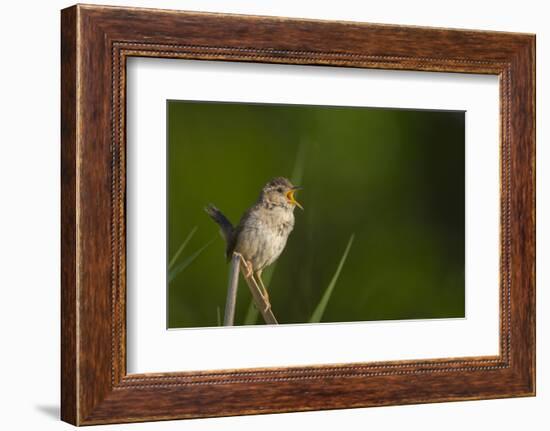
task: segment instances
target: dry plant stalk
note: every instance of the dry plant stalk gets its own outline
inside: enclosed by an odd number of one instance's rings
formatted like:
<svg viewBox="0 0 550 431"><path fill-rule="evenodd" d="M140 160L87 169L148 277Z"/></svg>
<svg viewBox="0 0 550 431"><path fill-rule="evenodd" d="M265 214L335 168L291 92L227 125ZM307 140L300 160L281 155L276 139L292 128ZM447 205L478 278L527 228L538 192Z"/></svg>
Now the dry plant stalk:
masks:
<svg viewBox="0 0 550 431"><path fill-rule="evenodd" d="M236 298L237 294L240 258L237 254L234 253L231 260L229 274L229 279L228 286L226 303L224 315L224 319L223 326L234 326L234 319L236 304Z"/></svg>
<svg viewBox="0 0 550 431"><path fill-rule="evenodd" d="M247 277L247 268L242 264L241 257L238 253L233 253L230 266L228 288L224 319L224 326L233 326L236 304L236 296L238 284L238 279L239 269L241 270L244 278L250 290L255 305L262 315L264 321L268 324L278 324L277 320L274 315L269 305L266 301L256 281L252 276Z"/></svg>

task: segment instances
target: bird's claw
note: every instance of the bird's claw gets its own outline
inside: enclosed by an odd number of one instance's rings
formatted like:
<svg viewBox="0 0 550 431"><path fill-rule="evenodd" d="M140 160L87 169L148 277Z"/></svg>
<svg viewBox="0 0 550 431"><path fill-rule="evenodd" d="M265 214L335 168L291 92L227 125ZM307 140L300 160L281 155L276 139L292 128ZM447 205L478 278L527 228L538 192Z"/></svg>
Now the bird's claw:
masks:
<svg viewBox="0 0 550 431"><path fill-rule="evenodd" d="M244 274L245 278L250 278L253 274L253 270L252 265L248 262L246 260L242 254L235 252L235 254L239 256L240 259L242 264L246 269L246 273Z"/></svg>
<svg viewBox="0 0 550 431"><path fill-rule="evenodd" d="M259 293L263 300L265 304L264 313L271 309L271 306L267 292L260 278L261 285L264 290L265 294L263 294L257 285L257 283L253 276L253 268L251 263L246 260L242 254L234 252L240 259L242 264L246 270L244 274L245 278L249 279L251 278L258 289Z"/></svg>

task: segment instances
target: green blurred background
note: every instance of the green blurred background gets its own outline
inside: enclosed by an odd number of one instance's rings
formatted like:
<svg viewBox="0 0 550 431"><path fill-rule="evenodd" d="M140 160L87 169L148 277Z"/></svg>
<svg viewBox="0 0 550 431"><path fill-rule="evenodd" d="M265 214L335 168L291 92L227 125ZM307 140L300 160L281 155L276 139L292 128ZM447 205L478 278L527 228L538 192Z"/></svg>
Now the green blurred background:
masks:
<svg viewBox="0 0 550 431"><path fill-rule="evenodd" d="M202 209L208 203L214 203L235 225L245 210L255 202L263 185L274 176L287 176L304 188L296 195L306 211L295 210L296 223L285 250L270 272L265 272L264 279L268 282L273 311L280 323L307 323L331 281L352 234L354 238L321 320L327 322L464 317L465 309L465 159L464 112L314 106L168 101L168 262L168 324L169 328L216 326L223 317L228 270L224 255L225 246L217 227ZM254 313L248 288L241 278L237 297L236 324L263 322Z"/></svg>

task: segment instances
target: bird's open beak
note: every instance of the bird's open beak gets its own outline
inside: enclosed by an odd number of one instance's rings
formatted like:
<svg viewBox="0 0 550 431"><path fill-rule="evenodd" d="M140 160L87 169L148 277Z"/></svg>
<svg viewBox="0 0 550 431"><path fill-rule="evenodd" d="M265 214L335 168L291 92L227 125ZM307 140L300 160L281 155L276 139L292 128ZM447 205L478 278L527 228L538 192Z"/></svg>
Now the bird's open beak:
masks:
<svg viewBox="0 0 550 431"><path fill-rule="evenodd" d="M295 199L294 194L296 191L301 189L301 187L294 187L294 188L289 191L288 191L286 195L289 202L297 206L301 209L303 210L303 208L301 204Z"/></svg>

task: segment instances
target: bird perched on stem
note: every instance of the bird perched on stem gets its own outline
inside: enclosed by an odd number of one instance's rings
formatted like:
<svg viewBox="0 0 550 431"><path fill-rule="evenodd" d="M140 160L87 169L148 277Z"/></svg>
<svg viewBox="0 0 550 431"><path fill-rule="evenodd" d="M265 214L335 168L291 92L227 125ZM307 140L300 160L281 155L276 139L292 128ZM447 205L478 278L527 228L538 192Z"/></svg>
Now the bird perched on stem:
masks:
<svg viewBox="0 0 550 431"><path fill-rule="evenodd" d="M283 177L276 177L264 186L256 203L244 213L238 225L234 227L221 211L212 205L208 205L205 209L212 219L220 226L222 234L226 242L226 256L229 261L234 252L239 254L246 269L246 278L252 277L262 289L265 301L268 308L270 307L269 296L261 277L263 270L276 261L284 249L289 235L294 228L294 210L296 206L303 208L295 199L294 194L301 187L296 187L287 179Z"/></svg>

